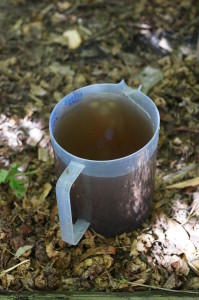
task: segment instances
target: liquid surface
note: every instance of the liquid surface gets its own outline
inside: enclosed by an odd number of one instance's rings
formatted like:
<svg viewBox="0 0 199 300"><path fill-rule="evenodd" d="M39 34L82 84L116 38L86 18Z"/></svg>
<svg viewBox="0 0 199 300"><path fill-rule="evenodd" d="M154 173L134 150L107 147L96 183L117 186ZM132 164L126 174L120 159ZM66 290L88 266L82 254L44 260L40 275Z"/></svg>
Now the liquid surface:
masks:
<svg viewBox="0 0 199 300"><path fill-rule="evenodd" d="M70 111L66 112L62 118L56 122L54 135L56 140L60 146L70 153L79 157L92 160L110 160L120 158L132 154L144 146L150 140L153 135L152 127L148 118L144 112L140 112L130 100L123 99L119 100L99 99L93 99L74 106Z"/></svg>

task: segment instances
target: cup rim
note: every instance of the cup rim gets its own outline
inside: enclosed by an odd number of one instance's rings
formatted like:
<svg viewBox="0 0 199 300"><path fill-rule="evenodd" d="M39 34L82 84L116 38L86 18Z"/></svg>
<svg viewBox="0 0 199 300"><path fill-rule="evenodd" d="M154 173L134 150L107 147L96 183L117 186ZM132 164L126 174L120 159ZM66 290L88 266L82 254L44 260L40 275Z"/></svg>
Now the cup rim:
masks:
<svg viewBox="0 0 199 300"><path fill-rule="evenodd" d="M159 133L160 123L160 117L159 112L156 105L155 104L151 99L138 88L137 93L138 93L145 97L151 103L155 110L157 117L157 125L152 137L150 139L143 147L136 151L128 155L119 158L108 160L94 160L81 157L75 155L69 152L60 146L56 140L53 134L52 129L52 118L53 114L63 101L65 101L65 98L72 94L73 92L70 93L64 96L55 106L51 112L49 122L49 130L51 139L53 143L62 153L67 155L71 157L71 160L79 162L83 164L85 163L95 164L99 164L114 163L121 162L129 158L135 157L136 156L140 154L143 150L149 146L149 144L153 144L153 142L156 138ZM98 84L94 84L85 86L81 88L75 90L74 92L77 92L85 88L97 86L102 85L118 85L116 84L112 84L100 83Z"/></svg>

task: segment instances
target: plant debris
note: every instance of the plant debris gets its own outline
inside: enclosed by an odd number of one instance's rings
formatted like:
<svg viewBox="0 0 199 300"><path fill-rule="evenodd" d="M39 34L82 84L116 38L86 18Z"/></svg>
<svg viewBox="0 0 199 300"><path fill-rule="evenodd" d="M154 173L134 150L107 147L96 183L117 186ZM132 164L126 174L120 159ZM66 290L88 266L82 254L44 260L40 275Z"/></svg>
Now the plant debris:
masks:
<svg viewBox="0 0 199 300"><path fill-rule="evenodd" d="M199 285L199 138L199 120L198 25L199 6L193 1L179 0L177 7L172 7L170 2L157 0L145 1L89 1L50 1L0 0L0 84L1 100L0 123L0 180L1 184L0 211L0 292L28 290L32 292L36 290L123 291L133 292L139 290L157 289L190 292L197 292ZM48 129L49 115L56 103L69 92L86 85L105 82L116 83L124 79L131 88L137 88L144 82L143 86L160 111L161 123L156 171L154 203L150 218L136 231L109 238L103 237L89 228L77 246L71 246L61 240L60 230L55 193L56 177L53 155Z"/></svg>

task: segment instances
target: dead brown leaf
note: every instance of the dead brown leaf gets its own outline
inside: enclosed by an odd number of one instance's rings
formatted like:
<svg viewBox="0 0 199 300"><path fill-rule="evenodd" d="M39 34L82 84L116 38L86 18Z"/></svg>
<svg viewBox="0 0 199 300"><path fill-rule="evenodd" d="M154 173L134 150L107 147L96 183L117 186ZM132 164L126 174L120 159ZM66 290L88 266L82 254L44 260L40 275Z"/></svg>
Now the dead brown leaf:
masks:
<svg viewBox="0 0 199 300"><path fill-rule="evenodd" d="M53 243L52 242L46 245L46 252L49 258L52 258L59 255L59 251L55 250Z"/></svg>
<svg viewBox="0 0 199 300"><path fill-rule="evenodd" d="M190 267L194 272L195 274L199 276L199 258L197 255L194 259L194 257L191 259L189 259L188 263Z"/></svg>
<svg viewBox="0 0 199 300"><path fill-rule="evenodd" d="M175 278L175 274L173 272L169 277L164 285L164 288L171 289L175 288L176 286Z"/></svg>
<svg viewBox="0 0 199 300"><path fill-rule="evenodd" d="M40 197L40 201L43 202L46 198L50 192L52 188L52 185L50 183L46 182L43 186L43 191Z"/></svg>
<svg viewBox="0 0 199 300"><path fill-rule="evenodd" d="M68 43L67 44L68 48L71 49L75 49L79 47L81 45L82 41L81 37L79 33L76 29L69 29L71 30L67 30L63 33L63 37L67 38Z"/></svg>
<svg viewBox="0 0 199 300"><path fill-rule="evenodd" d="M199 288L199 277L193 277L189 279L186 285L186 287L190 289L191 290L192 289L196 290L194 289L198 290Z"/></svg>
<svg viewBox="0 0 199 300"><path fill-rule="evenodd" d="M47 285L47 281L45 277L44 278L44 274L40 274L37 278L36 276L35 283L36 288L40 289L41 290L45 289Z"/></svg>
<svg viewBox="0 0 199 300"><path fill-rule="evenodd" d="M80 261L82 261L86 259L87 257L97 255L107 255L107 254L111 255L115 255L116 253L116 248L113 246L107 246L103 247L100 247L88 249L84 254L83 256L82 254Z"/></svg>

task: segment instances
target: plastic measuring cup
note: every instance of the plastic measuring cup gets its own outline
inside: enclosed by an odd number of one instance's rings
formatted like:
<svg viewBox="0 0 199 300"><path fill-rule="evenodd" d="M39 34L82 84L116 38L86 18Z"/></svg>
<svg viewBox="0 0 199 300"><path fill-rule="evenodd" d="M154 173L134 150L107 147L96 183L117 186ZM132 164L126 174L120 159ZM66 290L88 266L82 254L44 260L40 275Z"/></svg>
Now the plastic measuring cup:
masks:
<svg viewBox="0 0 199 300"><path fill-rule="evenodd" d="M152 100L139 90L135 90L129 87L123 81L118 84L97 84L84 87L77 90L64 97L55 107L52 112L50 118L49 127L58 177L56 188L56 193L61 231L62 238L65 242L76 245L82 237L89 226L97 232L106 236L113 236L120 233L132 231L142 224L148 216L150 212L153 198L156 155L158 142L160 118L158 110ZM144 111L149 117L153 131L153 136L147 144L136 152L130 155L117 159L100 161L84 159L76 156L66 151L58 144L54 135L56 124L62 116L66 117L74 106L99 96L114 100L118 97L124 99L131 100L137 108Z"/></svg>

